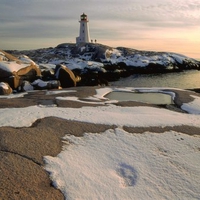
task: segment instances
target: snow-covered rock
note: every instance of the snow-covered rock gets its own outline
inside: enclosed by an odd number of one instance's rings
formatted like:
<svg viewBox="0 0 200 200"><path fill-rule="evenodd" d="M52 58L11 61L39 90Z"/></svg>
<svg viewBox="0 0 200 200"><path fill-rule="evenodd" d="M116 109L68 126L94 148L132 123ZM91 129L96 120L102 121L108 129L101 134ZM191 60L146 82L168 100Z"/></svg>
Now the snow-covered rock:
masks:
<svg viewBox="0 0 200 200"><path fill-rule="evenodd" d="M2 51L0 51L0 81L6 82L14 89L18 88L22 83L24 79L25 80L32 81L36 79L36 77L41 76L41 72L38 66L30 59L26 56L19 57L22 59L20 59L6 52Z"/></svg>
<svg viewBox="0 0 200 200"><path fill-rule="evenodd" d="M36 65L36 63L27 56L25 55L20 55L18 58L21 62L29 64L31 64L31 63Z"/></svg>
<svg viewBox="0 0 200 200"><path fill-rule="evenodd" d="M8 83L0 82L0 95L8 95L12 93L12 88L10 87Z"/></svg>
<svg viewBox="0 0 200 200"><path fill-rule="evenodd" d="M19 87L18 86L18 91L22 92L26 91L30 91L34 90L34 88L29 81L23 81L22 85Z"/></svg>
<svg viewBox="0 0 200 200"><path fill-rule="evenodd" d="M44 81L40 79L38 79L31 83L31 85L32 85L34 89L41 89L39 90L44 89L59 89L60 85L60 82L56 80L48 81Z"/></svg>
<svg viewBox="0 0 200 200"><path fill-rule="evenodd" d="M8 60L3 52L0 51L0 61L8 61Z"/></svg>
<svg viewBox="0 0 200 200"><path fill-rule="evenodd" d="M169 72L186 70L193 69L200 69L200 61L188 57L180 54L169 52L164 52L142 51L129 48L121 47L115 48L100 44L94 43L81 44L79 47L75 44L69 44L65 43L61 44L54 48L46 48L33 50L21 51L13 51L17 54L22 55L27 55L28 57L23 57L25 60L29 58L39 65L41 68L41 70L49 70L50 74L54 70L56 65L63 64L69 69L77 75L81 77L82 81L79 82L80 85L85 85L95 79L94 83L99 83L99 73L102 80L111 81L117 80L118 78L132 75L138 73L164 73ZM87 81L89 77L91 80Z"/></svg>
<svg viewBox="0 0 200 200"><path fill-rule="evenodd" d="M92 67L96 67L98 62L97 71L103 68L103 65L108 64L106 63L117 65L120 63L124 63L126 66L136 68L146 68L153 63L155 68L158 65L163 67L163 69L173 69L177 68L186 69L195 68L199 68L199 61L180 54L168 52L141 51L133 49L122 47L115 48L104 45L91 43L85 45L77 46L74 44L61 44L54 48L48 48L19 52L17 53L25 54L38 64L43 64L47 63L56 64L63 64L67 65L69 69L73 70L78 68L84 70L84 68ZM90 62L94 62L92 66Z"/></svg>

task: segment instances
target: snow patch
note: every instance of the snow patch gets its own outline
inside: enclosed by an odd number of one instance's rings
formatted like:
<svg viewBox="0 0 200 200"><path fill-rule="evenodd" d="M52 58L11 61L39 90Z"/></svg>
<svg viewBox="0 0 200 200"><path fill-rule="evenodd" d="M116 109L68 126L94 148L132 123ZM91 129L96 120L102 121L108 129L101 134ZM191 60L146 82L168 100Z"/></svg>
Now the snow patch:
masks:
<svg viewBox="0 0 200 200"><path fill-rule="evenodd" d="M140 127L161 126L161 127L165 126L186 125L200 127L200 115L192 115L170 111L165 109L144 106L140 107L122 107L108 104L107 106L87 107L87 106L80 108L69 108L55 107L51 108L47 107L32 106L23 108L4 108L0 109L0 126L24 127L28 127L32 125L37 119L41 119L45 117L49 117L52 116L70 120L92 123L97 124L102 124L122 126Z"/></svg>
<svg viewBox="0 0 200 200"><path fill-rule="evenodd" d="M78 91L74 90L67 90L61 89L63 90L50 90L46 92L46 95L54 95L64 93L73 93Z"/></svg>
<svg viewBox="0 0 200 200"><path fill-rule="evenodd" d="M193 101L189 103L184 103L181 107L181 109L187 111L188 113L195 114L200 114L200 97L193 95L190 96L194 98L194 101Z"/></svg>
<svg viewBox="0 0 200 200"><path fill-rule="evenodd" d="M10 62L6 61L1 61L0 64L0 68L5 71L10 72L14 72L14 71L16 72L23 68L27 67L29 65L25 64L19 64L14 61L8 61Z"/></svg>
<svg viewBox="0 0 200 200"><path fill-rule="evenodd" d="M199 192L200 188L199 179L200 181L200 151L198 150L200 143L200 137L193 137L172 131L159 134L147 132L143 134L131 134L119 128L115 130L108 130L101 134L85 133L84 137L66 136L64 138L68 143L57 157L45 156L45 169L50 173L50 177L53 182L54 186L60 189L67 199L100 199L104 200L139 199L196 199L200 198Z"/></svg>
<svg viewBox="0 0 200 200"><path fill-rule="evenodd" d="M39 79L35 80L32 84L33 86L36 85L40 87L46 87L47 86L47 82L43 81Z"/></svg>

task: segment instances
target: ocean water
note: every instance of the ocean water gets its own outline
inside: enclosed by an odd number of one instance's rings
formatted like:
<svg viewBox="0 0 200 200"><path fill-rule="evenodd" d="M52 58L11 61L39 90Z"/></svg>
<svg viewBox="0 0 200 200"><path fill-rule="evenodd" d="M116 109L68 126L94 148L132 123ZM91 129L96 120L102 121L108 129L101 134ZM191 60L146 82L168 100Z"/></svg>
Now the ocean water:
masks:
<svg viewBox="0 0 200 200"><path fill-rule="evenodd" d="M122 78L118 81L109 83L112 86L131 87L170 87L174 88L187 89L200 88L200 71L196 70L186 70L188 71L172 73L160 74L140 74L142 75L137 74L126 78Z"/></svg>

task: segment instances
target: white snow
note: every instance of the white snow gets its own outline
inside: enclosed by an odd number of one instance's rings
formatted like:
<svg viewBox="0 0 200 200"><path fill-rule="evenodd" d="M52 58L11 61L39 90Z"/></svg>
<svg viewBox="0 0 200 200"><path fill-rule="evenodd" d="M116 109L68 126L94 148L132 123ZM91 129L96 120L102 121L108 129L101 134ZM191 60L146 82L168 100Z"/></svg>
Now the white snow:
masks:
<svg viewBox="0 0 200 200"><path fill-rule="evenodd" d="M49 64L51 63L45 64L43 63L39 65L40 69L55 69L56 65L54 64Z"/></svg>
<svg viewBox="0 0 200 200"><path fill-rule="evenodd" d="M24 63L31 64L31 63L36 65L36 63L27 56L26 55L22 55L17 58Z"/></svg>
<svg viewBox="0 0 200 200"><path fill-rule="evenodd" d="M182 64L185 59L187 59L187 57L183 55L175 53L158 53L156 54L152 52L135 52L130 55L123 55L123 53L121 51L114 48L112 49L110 49L106 50L105 55L105 59L113 64L122 62L126 63L127 66L141 67L145 67L149 65L150 63L159 64L164 66L169 67L169 65L174 63L177 62L181 64Z"/></svg>
<svg viewBox="0 0 200 200"><path fill-rule="evenodd" d="M59 188L65 196L67 200L82 199L86 200L93 199L106 200L147 199L200 199L200 181L200 154L199 149L200 141L200 137L193 137L172 131L159 134L146 132L142 134L134 134L128 133L119 128L115 130L109 130L101 134L95 134L87 133L82 137L66 136L65 138L68 142L63 151L56 157L45 156L46 165L45 169L50 172L50 176L54 183L55 187Z"/></svg>
<svg viewBox="0 0 200 200"><path fill-rule="evenodd" d="M67 90L64 89L60 90L48 90L46 93L46 95L51 95L65 93L74 93L78 91L74 90Z"/></svg>
<svg viewBox="0 0 200 200"><path fill-rule="evenodd" d="M98 98L93 97L92 99L92 97L84 98L83 100L79 100L78 97L70 96L72 97L56 97L57 100L68 100L75 101L87 104L96 104L100 105L100 104L104 105L112 103L116 103L119 101L115 100L109 100L101 102Z"/></svg>
<svg viewBox="0 0 200 200"><path fill-rule="evenodd" d="M26 81L24 81L23 90L26 91L33 91L34 89L34 88L31 84L30 82Z"/></svg>
<svg viewBox="0 0 200 200"><path fill-rule="evenodd" d="M8 99L12 98L16 98L25 97L23 96L29 93L23 92L20 93L15 93L7 95L0 95L0 99L6 99L4 98Z"/></svg>
<svg viewBox="0 0 200 200"><path fill-rule="evenodd" d="M123 62L128 66L139 67L147 67L150 63L163 65L163 67L169 69L173 68L174 64L180 63L181 65L186 59L193 63L197 64L196 60L190 58L180 54L167 52L162 52L140 51L131 49L123 48L120 49L108 47L99 51L98 48L95 50L88 51L86 47L81 47L80 50L81 52L85 51L85 53L75 58L72 52L72 47L66 45L63 49L54 48L48 49L50 48L39 50L40 54L36 56L40 63L38 64L42 67L45 68L49 66L52 70L53 65L60 64L65 64L68 68L72 70L76 68L83 70L89 68L93 70L100 71L107 71L103 67L102 61L105 65L105 63L109 62L113 64L117 64ZM96 62L92 61L96 55L96 53L103 54L100 57L101 62ZM54 55L50 58L49 55Z"/></svg>
<svg viewBox="0 0 200 200"><path fill-rule="evenodd" d="M184 59L187 58L185 56L178 54L172 54L173 58L179 63L182 64Z"/></svg>
<svg viewBox="0 0 200 200"><path fill-rule="evenodd" d="M96 95L93 96L100 99L106 99L104 96L110 92L114 91L113 90L112 88L107 87L105 88L101 88L96 90Z"/></svg>
<svg viewBox="0 0 200 200"><path fill-rule="evenodd" d="M6 90L10 89L9 88L7 84L3 82L0 82L0 87Z"/></svg>
<svg viewBox="0 0 200 200"><path fill-rule="evenodd" d="M109 105L107 106L90 107L74 108L67 108L55 107L51 108L47 107L33 106L22 108L4 108L0 109L0 126L26 127L30 126L36 119L41 118L52 116L70 120L80 121L92 123L106 124L110 125L125 126L123 125L130 126L146 127L151 126L167 126L184 125L182 124L200 127L200 115L191 115L174 112L169 110L150 107L120 107L113 105ZM73 101L73 98L69 99Z"/></svg>
<svg viewBox="0 0 200 200"><path fill-rule="evenodd" d="M0 69L4 71L10 72L14 72L14 71L16 72L23 68L27 67L29 65L25 64L18 64L17 62L13 61L0 61Z"/></svg>
<svg viewBox="0 0 200 200"><path fill-rule="evenodd" d="M60 189L68 200L80 199L84 200L91 199L107 200L120 199L126 200L131 199L159 199L200 199L200 136L190 136L185 134L172 131L161 133L146 132L141 134L135 133L129 133L123 130L123 126L136 127L166 126L187 125L200 127L200 99L196 95L193 102L185 104L182 109L187 109L188 113L180 113L164 109L145 106L141 107L121 107L110 104L104 105L107 100L103 96L108 93L120 88L105 88L103 89L97 89L97 94L91 97L86 98L82 101L73 96L67 97L58 97L56 99L78 101L88 103L92 101L104 104L97 107L86 106L81 108L66 108L60 107L39 105L22 108L0 108L0 127L6 126L17 127L29 127L38 119L46 117L53 116L69 120L85 122L96 124L116 125L119 128L106 130L104 133L85 133L83 137L77 137L70 135L64 136L65 144L62 151L57 157L45 156L46 163L45 168L48 171L55 187ZM137 88L121 88L124 91L133 91ZM165 89L152 88L151 92L163 91ZM146 91L146 88L140 88L140 91ZM77 92L75 91L67 90L64 92ZM174 92L168 93L173 96ZM55 94L53 92L45 94Z"/></svg>
<svg viewBox="0 0 200 200"><path fill-rule="evenodd" d="M66 61L67 60L63 61L62 61L68 68L72 70L75 69L82 69L89 68L93 70L102 71L102 67L104 66L102 63L93 61L87 61L77 58L72 58L74 59L69 59ZM60 63L60 61L58 62L56 62L56 64ZM45 66L48 67L48 65ZM53 63L55 63L54 61Z"/></svg>
<svg viewBox="0 0 200 200"><path fill-rule="evenodd" d="M194 99L195 100L189 103L184 103L181 108L182 109L188 112L188 113L199 114L200 114L200 97L192 95L191 95Z"/></svg>
<svg viewBox="0 0 200 200"><path fill-rule="evenodd" d="M32 83L33 87L34 85L38 85L39 87L43 87L47 86L47 82L44 81L40 79L38 79L33 82Z"/></svg>

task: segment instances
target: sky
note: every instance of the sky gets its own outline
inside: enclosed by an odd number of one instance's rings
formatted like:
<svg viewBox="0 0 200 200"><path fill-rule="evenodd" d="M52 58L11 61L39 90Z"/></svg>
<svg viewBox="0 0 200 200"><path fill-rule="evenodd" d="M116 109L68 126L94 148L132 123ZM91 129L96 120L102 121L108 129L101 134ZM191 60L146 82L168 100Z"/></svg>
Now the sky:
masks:
<svg viewBox="0 0 200 200"><path fill-rule="evenodd" d="M145 106L131 107L124 107L112 105L111 103L101 101L104 95L115 90L114 88L101 88L96 90L96 95L90 96L84 100L85 106L80 108L61 108L54 105L50 106L39 105L21 108L0 108L0 127L4 126L21 127L29 127L38 119L50 116L61 117L64 119L99 124L116 125L117 129L109 129L101 133L85 133L83 137L77 137L67 134L63 139L63 147L61 152L54 157L45 154L45 170L49 172L53 185L61 190L67 200L80 199L105 199L109 200L116 199L116 200L127 199L199 199L200 181L200 137L196 135L191 136L180 132L170 131L160 133L150 132L139 133L123 131L123 126L134 127L158 127L187 125L200 127L200 97L193 95L194 101L183 104L182 109L189 112L188 114L173 111L162 108L157 108ZM77 90L62 90L58 91L47 91L45 95L52 94L57 94L57 98L64 100L81 101L74 96ZM87 103L91 104L91 100L102 106L94 107L87 106ZM67 97L62 97L62 92L71 92L71 96ZM133 88L121 88L122 91L131 92ZM157 92L159 88L151 88L149 92ZM140 92L145 92L148 88L140 88ZM172 98L175 93L171 92Z"/></svg>
<svg viewBox="0 0 200 200"><path fill-rule="evenodd" d="M108 45L114 47L123 46L141 50L164 51L179 53L195 58L200 58L200 28L199 24L200 18L200 0L142 0L104 0L100 1L96 0L28 0L0 0L0 49L6 50L11 49L33 49L49 47L54 47L61 43L66 43L70 42L75 43L75 39L79 34L79 22L80 16L84 11L88 16L90 33L91 39L95 40L99 43Z"/></svg>

